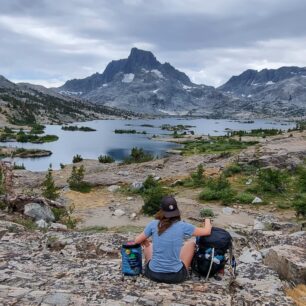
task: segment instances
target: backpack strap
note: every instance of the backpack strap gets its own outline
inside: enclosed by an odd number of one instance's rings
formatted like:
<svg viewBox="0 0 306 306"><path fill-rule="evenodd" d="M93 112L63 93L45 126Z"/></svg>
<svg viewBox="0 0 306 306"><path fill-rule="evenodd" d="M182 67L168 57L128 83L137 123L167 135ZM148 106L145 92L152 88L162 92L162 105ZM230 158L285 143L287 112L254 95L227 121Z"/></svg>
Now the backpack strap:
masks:
<svg viewBox="0 0 306 306"><path fill-rule="evenodd" d="M215 249L213 247L212 249L211 260L209 269L205 279L205 281L207 281L209 277L211 271L214 258Z"/></svg>
<svg viewBox="0 0 306 306"><path fill-rule="evenodd" d="M234 278L236 277L236 260L234 255L233 254L233 249L232 244L229 249L229 257L230 261L229 268L231 276Z"/></svg>

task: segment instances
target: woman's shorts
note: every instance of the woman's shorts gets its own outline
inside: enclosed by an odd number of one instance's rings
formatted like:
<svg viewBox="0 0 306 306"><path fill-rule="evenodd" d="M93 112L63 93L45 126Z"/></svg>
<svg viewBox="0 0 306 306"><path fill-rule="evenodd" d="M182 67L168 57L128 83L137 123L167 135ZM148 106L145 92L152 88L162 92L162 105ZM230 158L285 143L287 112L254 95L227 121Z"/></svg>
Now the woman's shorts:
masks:
<svg viewBox="0 0 306 306"><path fill-rule="evenodd" d="M155 272L149 269L149 261L146 265L144 275L148 278L154 281L159 282L172 284L181 283L185 281L188 277L188 272L184 264L182 268L177 272L171 272L167 273Z"/></svg>

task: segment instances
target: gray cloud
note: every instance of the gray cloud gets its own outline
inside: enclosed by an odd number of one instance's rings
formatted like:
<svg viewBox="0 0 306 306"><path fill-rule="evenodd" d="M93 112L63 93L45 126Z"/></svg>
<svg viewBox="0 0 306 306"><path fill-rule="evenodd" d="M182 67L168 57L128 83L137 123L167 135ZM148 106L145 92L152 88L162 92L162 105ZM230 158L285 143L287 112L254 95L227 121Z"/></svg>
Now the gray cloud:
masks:
<svg viewBox="0 0 306 306"><path fill-rule="evenodd" d="M58 85L71 78L85 77L97 71L102 72L109 60L127 57L131 47L136 46L153 51L160 61L167 61L188 74L196 82L216 86L226 81L231 75L239 73L248 68L261 69L266 67L275 68L284 65L294 65L305 66L306 50L306 21L305 16L306 2L302 0L248 0L217 0L213 1L193 0L120 0L114 1L96 0L2 0L0 15L0 73L11 79L29 81L46 85Z"/></svg>

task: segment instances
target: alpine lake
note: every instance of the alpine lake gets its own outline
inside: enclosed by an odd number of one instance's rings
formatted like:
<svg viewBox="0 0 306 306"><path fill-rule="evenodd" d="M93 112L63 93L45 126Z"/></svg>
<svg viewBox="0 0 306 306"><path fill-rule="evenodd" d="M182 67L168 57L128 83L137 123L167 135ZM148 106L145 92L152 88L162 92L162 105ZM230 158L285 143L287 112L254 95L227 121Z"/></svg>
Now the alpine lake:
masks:
<svg viewBox="0 0 306 306"><path fill-rule="evenodd" d="M30 149L42 149L51 151L52 155L46 157L32 158L4 158L7 160L14 162L19 165L23 164L27 170L34 171L46 171L51 163L53 169L60 169L60 164L71 164L73 156L77 154L81 155L85 159L97 159L99 155L108 155L114 158L118 162L122 161L129 155L132 148L135 147L142 148L147 152L155 156L162 157L167 155L168 150L177 148L182 145L176 143L164 141L159 141L160 137L166 137L173 134L173 131L162 129L163 125L175 126L180 125L189 126L187 132L193 131L195 135L201 135L220 136L225 135L231 130L236 131L240 130L249 131L253 129L276 129L287 130L296 126L295 122L279 121L264 119L245 121L220 119L220 120L213 119L175 118L163 118L159 119L111 120L99 120L73 123L68 126L85 126L96 130L88 132L63 130L61 125L46 125L45 134L57 135L59 138L57 141L39 144L14 142L2 142L2 146ZM135 130L137 133L115 133L115 130ZM154 135L159 137L155 140Z"/></svg>

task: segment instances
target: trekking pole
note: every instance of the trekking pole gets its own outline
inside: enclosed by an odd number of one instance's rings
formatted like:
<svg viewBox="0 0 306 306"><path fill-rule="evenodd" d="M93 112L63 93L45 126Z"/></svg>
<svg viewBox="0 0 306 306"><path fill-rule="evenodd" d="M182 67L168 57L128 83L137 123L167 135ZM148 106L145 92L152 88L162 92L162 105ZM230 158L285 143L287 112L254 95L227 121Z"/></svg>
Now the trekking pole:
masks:
<svg viewBox="0 0 306 306"><path fill-rule="evenodd" d="M213 247L212 249L211 260L209 269L205 279L205 281L207 281L209 277L212 267L214 257L214 253L215 249Z"/></svg>

